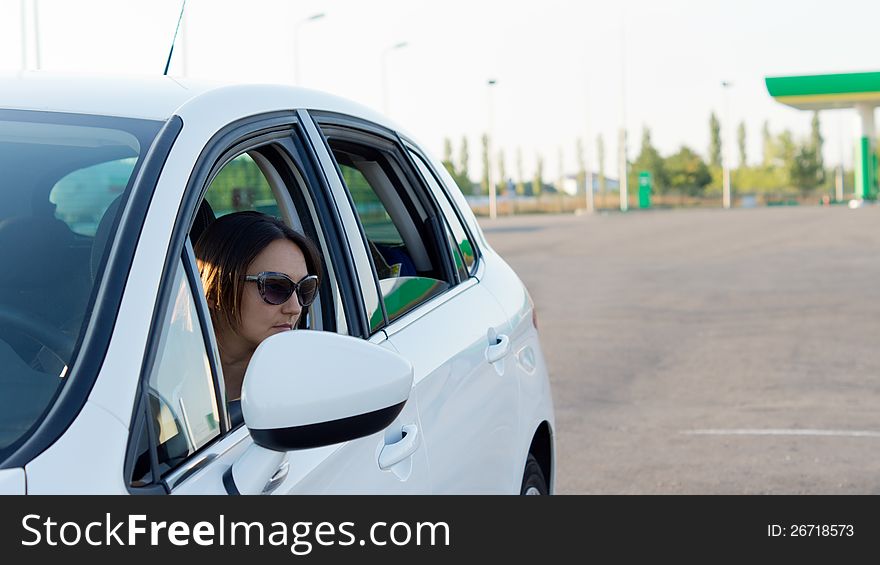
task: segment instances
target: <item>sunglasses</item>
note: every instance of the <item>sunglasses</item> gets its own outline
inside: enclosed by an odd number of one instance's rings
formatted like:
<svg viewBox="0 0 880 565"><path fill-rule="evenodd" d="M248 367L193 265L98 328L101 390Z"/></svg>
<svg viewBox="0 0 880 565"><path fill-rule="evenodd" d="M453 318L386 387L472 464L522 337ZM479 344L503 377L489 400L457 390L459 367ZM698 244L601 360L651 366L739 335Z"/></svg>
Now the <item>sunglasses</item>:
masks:
<svg viewBox="0 0 880 565"><path fill-rule="evenodd" d="M262 272L256 275L245 275L244 280L250 282L257 282L260 295L265 302L271 305L280 305L286 303L295 292L299 303L303 308L311 305L317 295L319 281L317 275L309 275L296 282L283 273L273 272Z"/></svg>

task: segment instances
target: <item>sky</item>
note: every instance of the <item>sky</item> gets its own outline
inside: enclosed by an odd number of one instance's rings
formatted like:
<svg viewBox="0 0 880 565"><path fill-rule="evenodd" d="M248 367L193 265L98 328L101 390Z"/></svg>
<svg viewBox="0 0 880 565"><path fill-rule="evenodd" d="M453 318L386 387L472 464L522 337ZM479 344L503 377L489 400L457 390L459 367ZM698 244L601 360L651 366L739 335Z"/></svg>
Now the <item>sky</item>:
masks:
<svg viewBox="0 0 880 565"><path fill-rule="evenodd" d="M865 0L632 0L604 1L582 0L407 0L189 0L168 74L225 82L294 83L348 98L383 112L439 157L448 137L452 142L456 159L463 136L469 141L471 178L481 176L480 136L491 129L493 144L503 152L508 177L518 178L517 153L522 154L522 175L529 179L540 154L547 180L577 171L576 142L582 138L585 158L597 170L596 137L604 138L606 175L617 176L619 129L626 124L630 159L636 156L644 127L649 127L654 145L666 156L686 145L705 156L709 143L709 115L716 112L735 155L735 127L745 122L749 163L761 161L761 127L766 120L773 134L789 128L798 139L809 135L811 114L776 103L765 90L764 77L772 76L880 70L880 46L876 32L880 17L880 2ZM0 70L40 69L50 71L143 74L162 74L180 12L181 0L0 0ZM859 122L851 109L821 113L825 163L851 166Z"/></svg>

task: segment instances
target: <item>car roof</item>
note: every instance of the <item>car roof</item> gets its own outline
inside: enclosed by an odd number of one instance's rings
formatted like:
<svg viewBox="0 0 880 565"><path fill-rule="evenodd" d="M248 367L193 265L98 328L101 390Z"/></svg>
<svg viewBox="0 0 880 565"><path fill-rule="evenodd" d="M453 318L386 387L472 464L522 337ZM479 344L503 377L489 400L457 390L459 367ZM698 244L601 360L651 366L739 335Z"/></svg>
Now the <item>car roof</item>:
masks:
<svg viewBox="0 0 880 565"><path fill-rule="evenodd" d="M184 107L193 108L203 104L213 106L223 101L234 102L237 110L243 114L267 111L269 105L278 110L300 108L337 112L361 117L395 130L399 129L386 118L366 107L351 101L319 91L277 84L223 84L159 75L92 75L30 71L15 73L0 73L0 109L33 110L165 120L181 112Z"/></svg>

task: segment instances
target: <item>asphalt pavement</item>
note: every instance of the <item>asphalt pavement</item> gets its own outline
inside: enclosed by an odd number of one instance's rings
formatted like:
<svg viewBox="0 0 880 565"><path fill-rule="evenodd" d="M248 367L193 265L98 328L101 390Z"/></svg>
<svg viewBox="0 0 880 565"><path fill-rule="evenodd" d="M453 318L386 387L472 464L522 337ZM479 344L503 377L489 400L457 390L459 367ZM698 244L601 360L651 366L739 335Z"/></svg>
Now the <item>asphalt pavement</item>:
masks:
<svg viewBox="0 0 880 565"><path fill-rule="evenodd" d="M480 220L488 239L520 275L536 302L542 344L551 373L557 422L557 494L880 494L880 226L880 207L783 207L727 210L654 210L588 215L533 215Z"/></svg>

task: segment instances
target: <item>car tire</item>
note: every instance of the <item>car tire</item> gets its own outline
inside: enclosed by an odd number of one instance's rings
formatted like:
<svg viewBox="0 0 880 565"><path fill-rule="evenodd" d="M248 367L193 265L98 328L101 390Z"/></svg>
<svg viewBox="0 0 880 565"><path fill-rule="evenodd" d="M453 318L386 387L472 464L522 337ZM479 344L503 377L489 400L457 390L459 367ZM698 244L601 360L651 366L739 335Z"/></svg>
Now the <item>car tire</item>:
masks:
<svg viewBox="0 0 880 565"><path fill-rule="evenodd" d="M549 491L546 479L542 470L535 457L530 453L528 456L525 467L521 489L521 495L548 495Z"/></svg>

